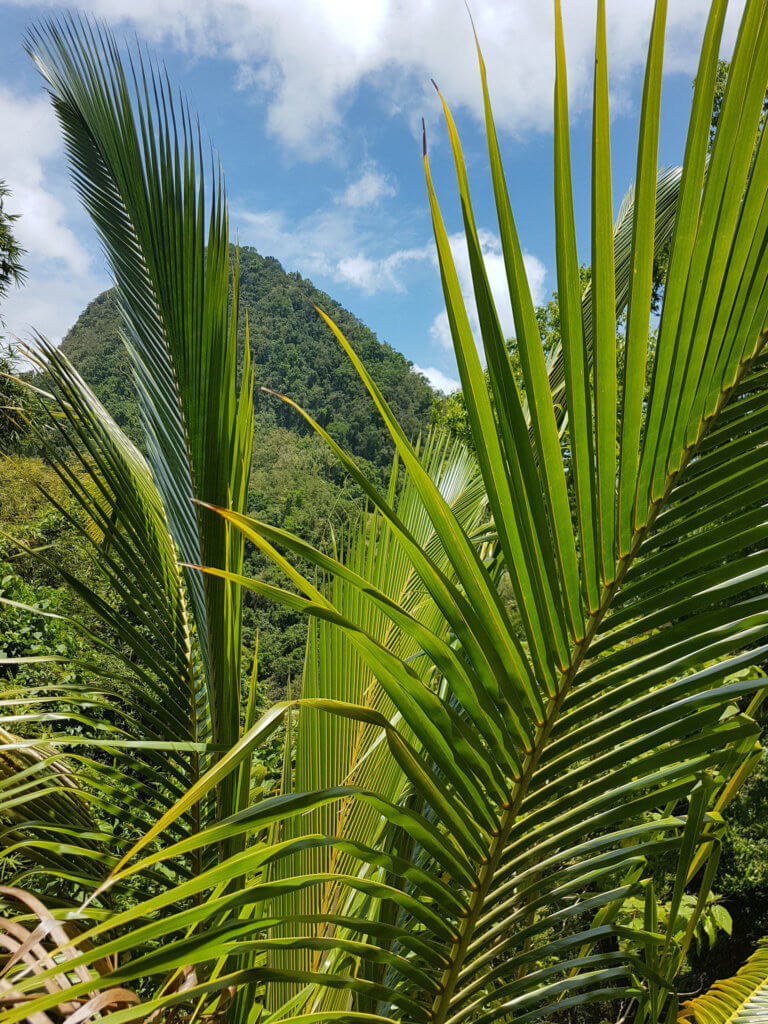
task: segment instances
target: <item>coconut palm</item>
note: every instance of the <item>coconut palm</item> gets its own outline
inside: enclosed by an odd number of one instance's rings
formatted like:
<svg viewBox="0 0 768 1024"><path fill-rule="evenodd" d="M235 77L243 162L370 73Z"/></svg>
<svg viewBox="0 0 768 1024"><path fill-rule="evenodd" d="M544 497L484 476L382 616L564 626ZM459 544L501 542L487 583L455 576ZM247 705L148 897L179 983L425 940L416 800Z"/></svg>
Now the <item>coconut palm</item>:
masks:
<svg viewBox="0 0 768 1024"><path fill-rule="evenodd" d="M236 340L226 301L226 214L217 190L206 232L198 150L187 115L175 117L167 84L138 65L132 92L110 36L71 23L45 28L31 42L64 129L78 190L101 233L121 297L148 442L147 461L126 445L67 366L47 351L64 413L85 452L71 485L100 528L92 533L101 563L118 543L110 579L131 613L102 612L126 665L139 665L148 698L136 697L135 719L112 722L127 753L104 773L111 808L126 808L130 833L103 856L103 825L95 839L102 877L79 878L88 898L65 914L76 932L47 968L25 966L17 948L5 967L7 1022L44 1017L62 1005L61 965L67 955L67 1002L84 1020L98 991L108 1020L461 1022L530 1021L616 998L641 1022L677 1016L675 982L715 878L724 810L760 754L753 712L763 696L768 633L765 445L768 381L765 359L768 148L760 124L768 70L768 14L764 0L746 0L712 152L706 150L726 3L713 1L701 50L684 160L670 214L656 181L666 2L658 0L651 28L631 213L613 223L604 2L598 3L593 118L591 288L581 295L572 201L564 43L558 2L555 6L555 208L562 351L546 366L503 171L484 68L479 54L491 173L522 374L513 372L483 261L458 134L445 104L481 333L474 339L424 149L425 172L445 300L482 483L435 439L424 453L410 443L354 349L326 316L329 332L346 351L390 431L399 462L386 493L301 409L367 496L371 513L331 554L245 514L250 394L236 391ZM244 586L312 618L302 693L239 727L239 608ZM52 753L49 745L2 776L21 806L89 793L102 761ZM286 729L283 780L280 793L255 801L250 789L252 757L277 728ZM649 345L654 249L665 214L673 237L657 342ZM259 546L286 574L284 589L241 576L244 540ZM151 701L167 688L197 730L161 737ZM188 652L183 675L165 655L150 658L163 604L175 626L162 651ZM48 837L44 869L64 881L69 828L63 842ZM661 925L654 876L671 862L674 880ZM645 906L642 930L621 925L622 905L639 897ZM680 941L673 932L684 897L694 892L697 904ZM19 812L22 830L45 830L51 820ZM617 345L616 319L626 281L626 330ZM289 556L299 556L316 568L307 579ZM87 737L92 750L109 749L102 737Z"/></svg>

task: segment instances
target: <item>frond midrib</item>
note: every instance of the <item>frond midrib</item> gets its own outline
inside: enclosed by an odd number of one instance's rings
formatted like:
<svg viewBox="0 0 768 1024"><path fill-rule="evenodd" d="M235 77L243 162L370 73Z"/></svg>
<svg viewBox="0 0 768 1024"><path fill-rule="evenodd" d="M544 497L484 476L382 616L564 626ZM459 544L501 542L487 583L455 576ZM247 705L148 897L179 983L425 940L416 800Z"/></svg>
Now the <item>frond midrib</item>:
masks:
<svg viewBox="0 0 768 1024"><path fill-rule="evenodd" d="M710 431L745 375L758 359L768 339L768 330L759 335L751 355L740 364L732 384L721 392L713 413L702 421L695 442L685 449L679 468L668 475L663 494L651 503L645 525L635 529L630 551L618 561L613 582L605 586L599 608L586 620L584 637L573 646L568 667L560 676L555 695L546 710L544 721L538 727L531 752L527 755L513 799L502 815L497 834L492 838L487 859L480 869L478 885L471 896L469 912L457 925L459 937L449 955L450 964L441 980L441 990L431 1006L430 1024L450 1024L450 1012L460 972L499 865L521 806L547 744L548 738L580 667L588 655L590 645L612 603L613 599L645 540L652 531L657 518L668 502L703 440Z"/></svg>

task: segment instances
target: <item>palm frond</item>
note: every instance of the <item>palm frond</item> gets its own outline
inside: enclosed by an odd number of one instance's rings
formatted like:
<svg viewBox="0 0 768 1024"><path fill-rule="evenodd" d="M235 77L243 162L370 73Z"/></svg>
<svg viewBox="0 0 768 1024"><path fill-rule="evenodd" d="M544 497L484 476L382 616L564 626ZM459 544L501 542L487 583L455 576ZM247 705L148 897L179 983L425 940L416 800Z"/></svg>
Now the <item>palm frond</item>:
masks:
<svg viewBox="0 0 768 1024"><path fill-rule="evenodd" d="M764 1018L768 993L768 941L762 940L757 949L733 977L715 982L708 991L682 1005L677 1020L689 1024L732 1024L736 1021L751 1024Z"/></svg>
<svg viewBox="0 0 768 1024"><path fill-rule="evenodd" d="M657 188L656 157L666 2L658 0L650 36L626 272L629 284L625 357L620 364L615 335L617 261L610 221L605 4L597 10L593 160L593 339L585 335L572 201L564 40L556 4L555 175L558 283L569 432L561 434L502 171L487 85L482 74L490 160L530 421L503 337L478 238L458 133L445 105L490 384L486 384L424 149L425 168L445 301L481 475L500 555L490 563L475 533L424 464L349 341L326 315L324 319L366 386L393 439L418 519L399 506L396 488L383 493L319 424L303 413L367 496L379 524L376 538L353 536L340 559L234 509L219 509L222 528L250 539L286 574L286 588L246 579L225 559L207 564L205 576L273 598L318 620L309 653L326 627L345 633L344 662L324 665L298 703L305 723L328 717L323 729L345 752L339 763L301 762L281 793L239 809L180 839L175 825L208 799L288 717L294 704L277 705L234 743L116 864L98 894L220 843L228 854L201 872L89 926L71 969L155 943L105 976L76 984L69 995L155 978L155 991L144 1004L106 1017L114 1022L184 1004L254 1020L265 1000L272 1021L364 1020L458 1024L540 1020L573 1007L618 998L634 1003L638 1024L676 1017L675 978L715 877L724 808L755 762L768 637L765 439L768 381L764 348L768 307L768 145L760 132L768 66L768 11L763 0L746 0L711 158L706 153L725 2L713 0L703 43L674 221L669 269L656 348L649 346ZM377 572L379 543L391 545L415 586L398 600ZM668 930L661 925L651 878L662 857L676 863ZM361 735L383 764L379 773L349 773L350 736ZM618 911L626 899L644 900L644 929L622 927ZM689 888L699 892L682 944L672 929ZM350 835L335 808L360 804L360 828ZM283 551L303 556L322 574L320 582L303 577ZM375 704L355 690L358 663L375 683ZM40 992L50 973L17 982L19 995ZM168 980L192 968L197 982L181 993ZM58 996L48 993L30 1004L46 1013Z"/></svg>
<svg viewBox="0 0 768 1024"><path fill-rule="evenodd" d="M330 573L324 592L342 615L411 667L428 687L434 689L440 684L415 632L404 630L381 609L382 600L413 618L422 633L433 632L444 644L448 639L441 613L420 582L388 522L378 513L363 516L340 540L338 555L350 578L367 582L378 597L372 601L355 583ZM375 791L394 805L406 796L406 778L396 762L391 759L376 727L365 722L330 716L305 706L300 709L288 771L294 765L290 790L300 792L348 786ZM348 639L345 631L324 618L310 626L301 691L304 699L335 699L367 708L390 720L397 712L385 689ZM425 468L469 535L483 525L485 509L484 490L474 459L463 446L439 434L431 434L421 457ZM316 834L333 835L347 842L349 850L375 836L382 819L375 807L348 797L288 822L274 833L273 839ZM401 521L424 551L432 551L446 573L450 571L425 510L408 478L400 488L397 459L392 470L389 497ZM275 864L271 877L318 873L347 875L355 870L355 852L348 853L343 844L310 849ZM280 913L287 918L297 913L310 918L350 915L344 892L333 884L283 899ZM327 951L276 948L269 962L288 970L317 970ZM274 986L269 990L272 1010L296 995L300 986ZM325 933L325 945L344 932L329 925ZM294 934L295 924L275 929L275 936ZM309 924L299 931L310 936L313 927Z"/></svg>
<svg viewBox="0 0 768 1024"><path fill-rule="evenodd" d="M76 950L66 947L64 955L55 960L52 952L68 946L72 928L60 923L40 901L22 890L1 886L0 897L5 905L21 904L30 920L20 921L17 914L10 918L0 918L0 1008L24 1006L24 998L15 992L13 982L15 975L55 970L46 987L60 997L58 1009L67 1016L65 1024L88 1024L101 1018L102 1013L137 1004L141 1001L136 993L122 988L93 991L86 999L68 1001L68 992L74 983L92 977L87 969L68 970L68 962L76 959ZM26 1019L32 1024L52 1024L51 1018L45 1013L32 1011ZM96 976L109 973L115 966L108 960L95 963L94 970Z"/></svg>
<svg viewBox="0 0 768 1024"><path fill-rule="evenodd" d="M729 519L762 520L766 491L756 470L764 458L752 411L766 378L760 356L765 309L762 147L749 168L766 82L763 47L768 28L761 4L747 5L736 51L721 138L707 167L702 111L710 109L723 6L713 5L699 71L653 382L644 398L650 312L659 89L665 10L659 4L651 35L632 232L629 332L619 434L601 443L605 451L621 440L617 478L603 461L604 487L598 491L593 426L596 398L618 374L615 354L601 358L598 338L616 334L611 321L595 322L598 340L594 364L584 341L571 210L562 39L558 34L556 195L560 212L559 280L570 425L569 449L560 456L554 407L538 403L539 429L532 447L481 260L458 139L449 119L483 339L495 402L489 401L436 199L430 193L447 308L472 429L525 640L522 644L442 498L419 473L408 442L346 339L331 325L370 390L456 572L457 590L415 546L408 548L416 568L460 640L461 665L492 686L468 685L453 665L440 669L464 713L487 718L484 731L472 729L471 751L462 757L461 730L442 694L434 701L402 663L396 665L348 626L351 641L387 685L399 722L376 720L430 822L437 824L445 846L432 849L433 885L450 857L461 859L451 890L465 899L460 913L425 883L401 882L455 930L447 944L437 924L400 909L394 949L419 935L446 965L425 980L417 1003L437 1021L524 1019L619 992L660 1013L680 959L669 938L649 928L631 953L603 953L597 940L616 932L608 911L595 924L595 913L647 888L648 866L662 849L680 851L675 900L716 845L717 805L728 779L752 758L758 730L748 713L727 710L764 687L759 665L766 652L765 592L760 585L768 553L750 530L733 530ZM485 781L494 759L484 739L500 724L510 770L500 799ZM535 396L541 379L540 338L518 330L526 394ZM376 1005L418 1020L399 998L415 991L404 970L388 965L389 994L376 994ZM660 494L643 488L643 470L665 440L668 472ZM506 205L500 203L500 222L507 244L509 273L522 293L515 239ZM386 497L369 488L370 497L407 545L410 539ZM700 265L713 289L702 309L699 289L679 286ZM599 59L595 115L605 130L607 77ZM594 288L597 313L616 307L604 272ZM316 615L337 616L307 584L302 590ZM594 171L600 191L609 172L606 153L598 151ZM608 245L605 212L595 238L595 255ZM479 693L497 702L498 718L483 710ZM670 414L688 424L665 439ZM542 971L530 966L558 953L557 963ZM699 217L705 225L689 243L686 233ZM499 171L493 131L489 130L492 167ZM328 710L351 718L362 713L358 707ZM571 535L571 500L576 504L577 532ZM739 161L727 163L731 146L739 145ZM564 465L575 474L571 492ZM469 866L473 882L460 881Z"/></svg>
<svg viewBox="0 0 768 1024"><path fill-rule="evenodd" d="M203 689L199 650L189 613L187 596L161 500L145 461L60 352L41 339L31 357L39 361L52 391L41 400L39 410L60 439L57 445L47 444L47 456L71 501L67 505L48 495L90 554L82 571L63 567L52 552L30 552L61 574L100 628L98 637L87 622L71 621L74 628L89 637L101 655L99 663L81 666L82 671L4 697L0 719L4 727L23 735L5 737L2 754L9 768L0 795L0 812L14 823L2 831L3 858L20 857L25 869L15 879L22 883L30 869L40 885L45 874L78 880L86 894L94 889L124 848L195 782L210 755L211 729ZM185 829L199 828L199 817L185 822ZM121 821L122 837L115 836L114 821ZM51 804L41 813L44 795Z"/></svg>
<svg viewBox="0 0 768 1024"><path fill-rule="evenodd" d="M203 142L184 103L175 100L165 75L147 66L141 54L126 73L114 40L106 30L75 19L52 21L30 34L27 46L48 87L67 145L75 187L100 236L115 280L153 478L160 494L174 541L185 563L207 562L237 568L242 562L241 543L220 520L201 511L194 499L244 509L253 432L252 384L247 351L241 392L236 393L238 295L236 266L230 307L230 259L227 206L220 169L213 167L210 199L205 195ZM229 747L239 732L240 594L237 588L187 572L186 581L207 677L215 737Z"/></svg>

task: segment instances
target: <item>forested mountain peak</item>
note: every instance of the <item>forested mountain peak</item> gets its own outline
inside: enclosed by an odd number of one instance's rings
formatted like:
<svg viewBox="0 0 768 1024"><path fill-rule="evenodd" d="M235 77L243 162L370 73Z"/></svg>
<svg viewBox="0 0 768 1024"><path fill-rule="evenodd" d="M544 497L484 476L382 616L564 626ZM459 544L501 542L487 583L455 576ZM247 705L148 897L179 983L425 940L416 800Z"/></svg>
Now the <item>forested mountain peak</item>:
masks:
<svg viewBox="0 0 768 1024"><path fill-rule="evenodd" d="M338 323L391 403L404 429L414 438L427 424L434 393L424 378L412 371L412 365L403 355L379 339L364 323L298 273L287 273L277 259L259 254L253 247L240 247L240 336L243 340L247 313L256 385L254 400L258 422L263 426L279 426L305 434L308 428L293 409L259 390L262 385L285 394L305 408L339 441L361 457L383 467L391 458L390 439L353 367L313 307L318 305ZM110 289L91 301L63 340L62 349L121 425L137 438L139 432L138 415L131 388L127 359L119 339L119 318L114 291Z"/></svg>

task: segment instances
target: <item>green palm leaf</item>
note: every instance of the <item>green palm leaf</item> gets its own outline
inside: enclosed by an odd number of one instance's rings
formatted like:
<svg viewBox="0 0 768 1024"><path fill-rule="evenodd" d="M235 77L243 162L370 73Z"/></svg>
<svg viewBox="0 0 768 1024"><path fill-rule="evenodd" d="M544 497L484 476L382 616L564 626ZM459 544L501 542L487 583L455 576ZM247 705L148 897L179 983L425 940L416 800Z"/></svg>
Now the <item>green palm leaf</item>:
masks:
<svg viewBox="0 0 768 1024"><path fill-rule="evenodd" d="M329 572L327 595L343 617L356 623L388 650L413 667L425 685L430 686L433 662L424 654L421 641L431 632L447 651L443 616L420 582L386 520L376 513L365 517L340 540L338 556L344 567L344 577ZM350 785L375 792L395 804L405 795L406 783L402 772L379 741L379 730L369 725L302 707L296 725L290 790L302 792ZM340 628L325 618L310 629L302 686L302 697L343 700L372 710L389 719L396 713L390 697ZM463 447L434 434L428 440L421 460L465 530L472 535L483 525L484 492L475 461ZM286 823L276 835L295 837L316 833L336 836L353 844L371 840L381 819L375 807L350 797ZM430 521L409 479L397 494L398 464L394 464L389 497L399 516L420 546L440 558L440 549ZM274 878L322 871L347 875L354 869L355 854L345 853L342 845L310 849L275 864ZM302 893L298 909L305 917L348 914L343 893L331 883L322 889ZM318 968L323 949L275 950L271 961L289 970ZM273 1010L296 993L296 986L272 986L271 1003ZM334 562L297 544L294 550L329 570ZM410 628L402 628L388 614L396 608L411 619ZM325 942L343 937L343 929L328 927ZM274 934L293 934L296 926L284 926ZM292 542L275 531L275 539ZM311 935L310 924L299 931ZM368 594L359 586L366 580ZM283 913L291 909L285 900Z"/></svg>
<svg viewBox="0 0 768 1024"><path fill-rule="evenodd" d="M48 457L71 499L70 507L58 506L91 554L91 572L65 569L44 552L33 553L61 575L104 628L94 640L104 663L84 666L84 679L43 685L4 699L0 720L5 728L25 734L4 740L3 757L11 761L23 757L30 762L27 772L10 773L0 795L0 812L13 817L15 825L3 833L4 856L31 858L35 874L79 877L87 892L96 887L107 865L116 863L119 849L143 833L156 815L176 801L198 777L209 751L211 727L203 692L199 652L188 609L187 597L160 496L146 463L63 356L41 339L32 357L40 361L52 390L39 405L40 417L48 418L61 443L47 446ZM106 822L121 818L125 833L119 841ZM60 806L42 815L39 809L45 793ZM199 827L198 813L184 824L187 830ZM74 627L90 635L89 626L73 621ZM81 810L73 814L72 801L77 795Z"/></svg>
<svg viewBox="0 0 768 1024"><path fill-rule="evenodd" d="M3 706L5 776L0 801L4 817L3 854L6 864L21 864L17 881L66 894L56 912L74 913L84 924L103 919L105 906L131 906L202 873L218 859L238 850L240 841L182 854L171 863L133 875L117 888L95 891L123 853L188 791L240 734L241 591L238 586L179 568L178 553L188 561L210 560L237 571L242 563L242 537L194 502L198 498L243 509L246 498L253 430L252 382L247 336L241 389L237 389L237 267L230 267L227 212L221 177L214 172L212 198L206 200L201 143L184 106L175 103L161 74L146 70L140 57L128 76L107 31L71 19L51 24L30 36L29 49L45 79L66 138L76 189L97 226L117 285L130 357L148 445L147 460L131 445L63 357L41 339L33 355L45 372L53 394L42 397L60 442L47 453L69 494L70 503L61 509L90 552L90 569L62 573L99 626L91 640L105 655L97 664L79 666L87 681L13 696ZM237 809L250 774L246 767L174 822L167 835L178 842Z"/></svg>
<svg viewBox="0 0 768 1024"><path fill-rule="evenodd" d="M672 956L666 944L655 961L609 963L600 955L578 955L591 940L589 928L580 933L551 972L529 976L525 966L551 952L547 931L617 902L643 884L633 860L672 845L681 849L679 892L702 845L713 841L706 808L754 745L757 730L747 717L725 715L727 703L762 686L759 671L733 682L734 673L760 663L765 636L764 597L754 591L767 555L751 533L733 535L728 517L749 512L764 493L754 474L763 457L750 416L729 418L720 436L714 418L703 420L676 473L647 514L634 484L618 490L634 509L631 521L645 523L628 536L617 511L618 547L601 542L605 572L598 601L588 582L599 578L591 555L582 565L585 635L577 640L557 678L558 626L542 583L544 563L532 548L532 524L545 513L535 479L519 462L520 417L504 379L509 376L480 266L474 279L496 403L488 403L437 207L432 201L447 305L481 466L522 619L530 668L510 678L515 709L535 730L508 728L504 739L521 769L489 830L482 803L446 767L435 738L428 738L424 716L451 718L446 704L431 712L412 680L400 673L391 699L434 763L432 778L392 748L419 796L452 839L474 859L478 835L483 848L473 890L451 946L439 945L448 961L431 1008L434 1020L494 1019L511 1014L544 1015L551 999L590 999L616 991L640 995L655 972L656 995L668 985ZM654 140L664 9L658 9L653 33L643 123L649 142L641 151L641 196L635 208L631 265L642 270L630 319L632 339L648 333L653 206L655 174ZM730 378L720 377L718 409L749 407L764 378L759 361L766 267L753 264L750 316L736 313L727 355L739 352ZM583 337L571 337L569 410L583 409L583 426L572 425L570 460L583 468L585 494L594 493L590 400L581 401L588 373L578 363ZM731 110L743 110L744 95L763 96L766 76L756 54L766 29L762 8L748 8L740 39L759 40L751 49L743 43L736 56L749 87L732 91ZM581 331L581 302L567 302L576 263L568 236L567 140L561 131L560 194L564 221L561 309L576 331ZM668 818L649 844L615 847L652 810L668 813L692 792L700 793L688 819ZM693 108L692 139L699 131L696 112L706 106L722 12L714 6ZM439 498L425 486L418 491L457 567L461 550ZM746 161L728 200L746 212L765 194ZM643 395L644 361L639 340L631 341L623 406ZM640 479L640 459L631 455L642 434L628 425L620 472L625 480ZM374 385L358 365L407 466L412 456ZM584 497L578 522L581 551L597 525L591 500ZM723 566L718 540L728 531L730 547L744 553L744 572ZM730 467L727 481L715 468L743 446L754 451L754 463ZM470 252L476 249L465 177L457 163ZM755 246L756 218L747 213L728 222ZM718 287L727 287L728 273L743 277L742 246L735 246L735 267L723 261ZM595 365L594 391L618 371L606 359ZM665 552L653 591L633 582L641 579ZM582 894L577 904L561 909L549 894L559 878L558 898ZM696 530L696 558L672 543ZM646 404L669 391L658 370ZM759 103L749 110L749 150L759 125ZM729 365L720 334L709 338L723 367ZM467 643L462 653L477 672L482 664ZM540 450L534 459L542 475L550 470ZM655 443L648 425L642 457ZM554 533L537 534L541 552ZM715 245L712 232L698 245ZM731 250L721 236L717 252ZM485 629L495 615L489 603ZM384 498L373 498L389 516ZM711 389L710 375L698 386Z"/></svg>
<svg viewBox="0 0 768 1024"><path fill-rule="evenodd" d="M163 74L147 68L140 54L131 77L124 70L113 39L103 30L69 19L32 32L27 46L48 87L67 144L75 187L99 232L116 284L125 330L123 339L130 357L154 481L161 496L171 533L184 562L236 566L242 562L241 542L221 522L192 503L197 499L242 510L246 496L253 431L250 370L246 361L241 392L237 395L237 273L230 310L229 296L230 264L227 208L220 172L214 172L210 200L205 195L202 141L185 106L174 101ZM209 692L215 738L229 747L239 732L240 596L237 588L187 572L186 576Z"/></svg>
<svg viewBox="0 0 768 1024"><path fill-rule="evenodd" d="M97 922L79 936L71 971L141 948L106 977L76 982L71 997L135 982L156 986L144 1005L107 1015L107 1021L129 1020L184 1003L240 1021L257 1019L266 1002L270 1021L364 1019L447 1024L535 1021L573 1007L615 998L633 1001L639 1023L676 1017L675 977L714 878L724 809L757 757L756 706L764 695L768 640L765 417L768 410L766 359L768 143L758 136L768 73L768 11L763 0L747 0L711 159L705 157L725 2L714 0L703 44L674 221L670 265L656 350L649 354L651 271L658 215L656 154L665 4L656 4L643 97L636 192L627 243L628 321L623 389L615 342L618 263L606 192L610 184L603 4L598 7L595 90L592 342L585 330L572 206L563 37L556 6L555 199L568 435L561 439L523 271L486 91L489 152L530 418L526 414L483 267L458 135L446 107L489 380L485 380L425 156L428 189L445 299L481 475L498 542L498 557L490 560L465 514L425 466L348 340L326 316L391 433L410 495L404 508L394 487L384 494L305 412L371 501L377 533L355 533L333 557L234 508L220 508L220 530L251 539L283 570L291 589L246 579L220 549L204 573L218 587L249 587L317 619L299 714L301 760L279 794L233 811L181 838L177 823L238 777L254 751L290 716L292 703L276 706L242 735L115 865L97 895L217 845L228 853L199 872ZM676 862L669 920L673 923L688 887L700 894L682 944L660 926L651 878L661 857ZM644 929L624 929L618 912L626 898L645 900ZM282 551L302 555L323 573L320 583L303 577ZM38 992L52 973L13 979L18 997ZM412 585L392 591L381 567L390 563ZM327 660L318 645L325 630L345 636ZM176 214L157 207L154 249ZM195 977L185 993L172 988L172 979L194 967ZM52 992L31 1004L44 1013L60 998ZM21 1020L29 1007L18 1005L6 1020Z"/></svg>

